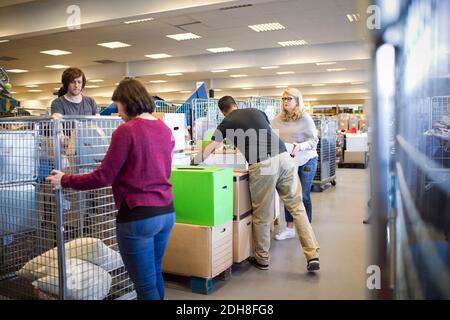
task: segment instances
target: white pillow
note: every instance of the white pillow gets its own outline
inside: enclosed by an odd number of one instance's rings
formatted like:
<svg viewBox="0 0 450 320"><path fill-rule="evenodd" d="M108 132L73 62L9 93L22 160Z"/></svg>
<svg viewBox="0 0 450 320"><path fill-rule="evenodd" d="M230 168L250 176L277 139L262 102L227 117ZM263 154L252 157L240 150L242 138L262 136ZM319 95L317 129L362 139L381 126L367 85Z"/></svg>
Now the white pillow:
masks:
<svg viewBox="0 0 450 320"><path fill-rule="evenodd" d="M112 278L110 274L100 267L88 262L78 259L72 259L66 259L67 292L66 290L67 300L103 300L111 289ZM50 274L37 280L32 282L32 285L44 291L55 295L59 295L59 281L57 260L54 263L48 266L48 270L50 270Z"/></svg>
<svg viewBox="0 0 450 320"><path fill-rule="evenodd" d="M65 258L68 259L72 258L81 259L94 264L109 272L119 268L123 266L123 262L119 253L105 245L100 239L94 238L80 238L71 241L65 244ZM58 259L57 248L54 248L35 258L26 263L17 273L20 276L34 280L43 276L49 275L48 267Z"/></svg>

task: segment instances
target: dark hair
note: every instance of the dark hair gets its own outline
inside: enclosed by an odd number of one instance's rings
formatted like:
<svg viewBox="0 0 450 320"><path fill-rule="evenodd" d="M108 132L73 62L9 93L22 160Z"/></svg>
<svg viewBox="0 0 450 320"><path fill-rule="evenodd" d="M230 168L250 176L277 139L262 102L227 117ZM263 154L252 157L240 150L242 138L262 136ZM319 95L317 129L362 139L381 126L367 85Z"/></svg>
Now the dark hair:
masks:
<svg viewBox="0 0 450 320"><path fill-rule="evenodd" d="M146 112L151 113L155 110L155 103L151 96L147 91L145 87L137 80L133 79L126 79L121 81L115 90L112 96L112 100L115 102L120 102L124 106L125 112L129 117L134 117Z"/></svg>
<svg viewBox="0 0 450 320"><path fill-rule="evenodd" d="M86 83L86 79L85 75L81 69L77 68L68 68L63 72L62 76L61 81L63 85L59 90L58 93L58 97L60 97L64 95L68 92L68 87L70 83L81 76L82 76L82 88L84 88Z"/></svg>
<svg viewBox="0 0 450 320"><path fill-rule="evenodd" d="M223 112L221 113L226 113L231 107L232 105L236 105L236 103L233 97L229 96L223 96L218 102L219 109Z"/></svg>

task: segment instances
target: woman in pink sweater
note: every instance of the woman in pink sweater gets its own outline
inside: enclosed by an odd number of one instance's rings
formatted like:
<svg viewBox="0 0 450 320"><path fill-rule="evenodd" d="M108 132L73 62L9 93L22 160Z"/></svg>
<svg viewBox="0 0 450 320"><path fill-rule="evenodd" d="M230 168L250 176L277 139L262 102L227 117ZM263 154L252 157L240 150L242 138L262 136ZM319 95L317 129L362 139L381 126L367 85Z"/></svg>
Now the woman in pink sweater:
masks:
<svg viewBox="0 0 450 320"><path fill-rule="evenodd" d="M79 175L69 175L55 169L46 179L51 182L54 188L71 188L77 190L89 190L111 185L118 213L116 221L116 233L120 252L128 272L134 284L139 299L164 299L164 286L161 268L164 253L175 218L173 203L172 187L169 182L174 144L174 139L169 127L151 115L155 108L155 103L143 85L138 80L128 79L122 81L114 91L112 98L118 109L120 115L125 122L117 128L113 134L110 146L100 166L91 173Z"/></svg>

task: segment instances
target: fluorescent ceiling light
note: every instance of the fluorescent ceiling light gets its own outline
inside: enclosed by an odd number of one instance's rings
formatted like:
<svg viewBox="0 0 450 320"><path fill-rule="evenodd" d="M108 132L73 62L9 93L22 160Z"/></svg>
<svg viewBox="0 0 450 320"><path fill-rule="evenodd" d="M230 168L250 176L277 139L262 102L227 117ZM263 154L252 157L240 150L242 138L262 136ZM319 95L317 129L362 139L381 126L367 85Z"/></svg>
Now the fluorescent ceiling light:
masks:
<svg viewBox="0 0 450 320"><path fill-rule="evenodd" d="M95 83L104 82L104 80L102 79L91 79L93 80L88 80L88 82Z"/></svg>
<svg viewBox="0 0 450 320"><path fill-rule="evenodd" d="M16 94L18 92L12 91L10 91L10 94Z"/></svg>
<svg viewBox="0 0 450 320"><path fill-rule="evenodd" d="M307 98L309 99L305 99L305 101L316 101L319 99L315 98Z"/></svg>
<svg viewBox="0 0 450 320"><path fill-rule="evenodd" d="M286 88L289 86L287 85L278 85L280 86L276 86L276 88Z"/></svg>
<svg viewBox="0 0 450 320"><path fill-rule="evenodd" d="M337 63L335 62L320 62L315 64L318 66L323 65L332 65Z"/></svg>
<svg viewBox="0 0 450 320"><path fill-rule="evenodd" d="M332 69L327 69L328 72L332 72L343 71L347 69L345 68L330 68Z"/></svg>
<svg viewBox="0 0 450 320"><path fill-rule="evenodd" d="M244 90L252 90L255 88L249 87L245 87L240 89Z"/></svg>
<svg viewBox="0 0 450 320"><path fill-rule="evenodd" d="M278 66L263 66L265 67L261 67L261 69L277 69L281 67Z"/></svg>
<svg viewBox="0 0 450 320"><path fill-rule="evenodd" d="M130 45L122 42L115 41L115 42L100 43L97 45L104 47L112 49L127 47L130 47Z"/></svg>
<svg viewBox="0 0 450 320"><path fill-rule="evenodd" d="M181 33L179 34L166 35L166 37L179 41L188 40L198 39L202 37L192 33Z"/></svg>
<svg viewBox="0 0 450 320"><path fill-rule="evenodd" d="M59 88L52 88L55 90L59 90L61 88L57 87Z"/></svg>
<svg viewBox="0 0 450 320"><path fill-rule="evenodd" d="M20 69L10 69L5 71L8 71L6 72L13 73L22 73L29 72L28 70Z"/></svg>
<svg viewBox="0 0 450 320"><path fill-rule="evenodd" d="M29 90L26 91L30 92L42 92L42 90L36 89L33 89Z"/></svg>
<svg viewBox="0 0 450 320"><path fill-rule="evenodd" d="M233 74L235 75L230 75L230 77L235 78L247 77L249 75L243 74Z"/></svg>
<svg viewBox="0 0 450 320"><path fill-rule="evenodd" d="M154 59L158 59L169 58L173 56L163 53L156 53L158 54L153 54L145 55L146 57Z"/></svg>
<svg viewBox="0 0 450 320"><path fill-rule="evenodd" d="M359 21L360 17L360 15L358 14L348 14L346 15L349 21L351 22L355 22Z"/></svg>
<svg viewBox="0 0 450 320"><path fill-rule="evenodd" d="M33 84L29 85L25 85L25 87L30 88L36 88L40 86Z"/></svg>
<svg viewBox="0 0 450 320"><path fill-rule="evenodd" d="M358 85L365 84L365 82L364 81L360 81L358 82L351 82L351 85Z"/></svg>
<svg viewBox="0 0 450 320"><path fill-rule="evenodd" d="M281 72L277 72L278 75L282 75L293 74L296 72L290 71L283 71Z"/></svg>
<svg viewBox="0 0 450 320"><path fill-rule="evenodd" d="M217 70L211 70L212 73L217 73L228 72L228 70L224 69L219 69Z"/></svg>
<svg viewBox="0 0 450 320"><path fill-rule="evenodd" d="M191 91L187 90L182 90L184 91L179 91L179 93L191 93Z"/></svg>
<svg viewBox="0 0 450 320"><path fill-rule="evenodd" d="M54 49L56 50L52 50L40 51L40 53L45 54L56 56L71 54L72 52L62 50Z"/></svg>
<svg viewBox="0 0 450 320"><path fill-rule="evenodd" d="M139 19L126 21L123 23L128 24L132 24L145 22L152 21L155 19L153 18L146 18L142 19Z"/></svg>
<svg viewBox="0 0 450 320"><path fill-rule="evenodd" d="M86 85L85 88L99 88L99 86L97 85Z"/></svg>
<svg viewBox="0 0 450 320"><path fill-rule="evenodd" d="M325 84L312 84L313 87L325 86Z"/></svg>
<svg viewBox="0 0 450 320"><path fill-rule="evenodd" d="M151 80L150 83L165 83L168 81L164 80Z"/></svg>
<svg viewBox="0 0 450 320"><path fill-rule="evenodd" d="M55 69L59 69L68 68L70 67L66 65L57 64L55 65L48 65L44 67Z"/></svg>
<svg viewBox="0 0 450 320"><path fill-rule="evenodd" d="M221 89L213 89L214 91L219 92L224 91Z"/></svg>
<svg viewBox="0 0 450 320"><path fill-rule="evenodd" d="M269 23L253 25L249 25L248 27L257 32L262 32L273 31L282 30L286 28L278 22L272 22L274 23Z"/></svg>
<svg viewBox="0 0 450 320"><path fill-rule="evenodd" d="M229 47L220 47L216 48L210 48L205 50L215 53L221 53L230 52L234 51L234 49Z"/></svg>
<svg viewBox="0 0 450 320"><path fill-rule="evenodd" d="M5 39L4 40L0 40L0 43L5 43L10 41L6 39Z"/></svg>
<svg viewBox="0 0 450 320"><path fill-rule="evenodd" d="M278 44L284 47L295 46L305 45L309 43L304 40L291 40L293 41L288 41L278 42Z"/></svg>
<svg viewBox="0 0 450 320"><path fill-rule="evenodd" d="M168 73L165 75L170 76L180 76L184 74L182 73Z"/></svg>

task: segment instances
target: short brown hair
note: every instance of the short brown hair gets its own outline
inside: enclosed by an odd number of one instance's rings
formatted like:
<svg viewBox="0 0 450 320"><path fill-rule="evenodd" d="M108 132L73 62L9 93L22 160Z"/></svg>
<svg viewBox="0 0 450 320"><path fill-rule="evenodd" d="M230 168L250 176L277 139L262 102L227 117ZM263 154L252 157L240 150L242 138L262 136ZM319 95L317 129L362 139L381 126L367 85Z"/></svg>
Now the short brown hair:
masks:
<svg viewBox="0 0 450 320"><path fill-rule="evenodd" d="M82 88L84 88L86 83L86 79L85 75L81 69L77 68L68 68L63 72L62 76L61 81L66 92L70 83L81 76L82 76Z"/></svg>
<svg viewBox="0 0 450 320"><path fill-rule="evenodd" d="M229 96L223 96L218 102L219 109L223 112L221 113L226 113L231 107L232 105L236 105L236 103L233 97Z"/></svg>
<svg viewBox="0 0 450 320"><path fill-rule="evenodd" d="M151 113L155 110L155 103L153 99L144 86L138 80L132 79L123 79L119 84L115 90L112 96L112 100L115 102L120 102L124 106L125 112L129 117L134 117L146 112Z"/></svg>

